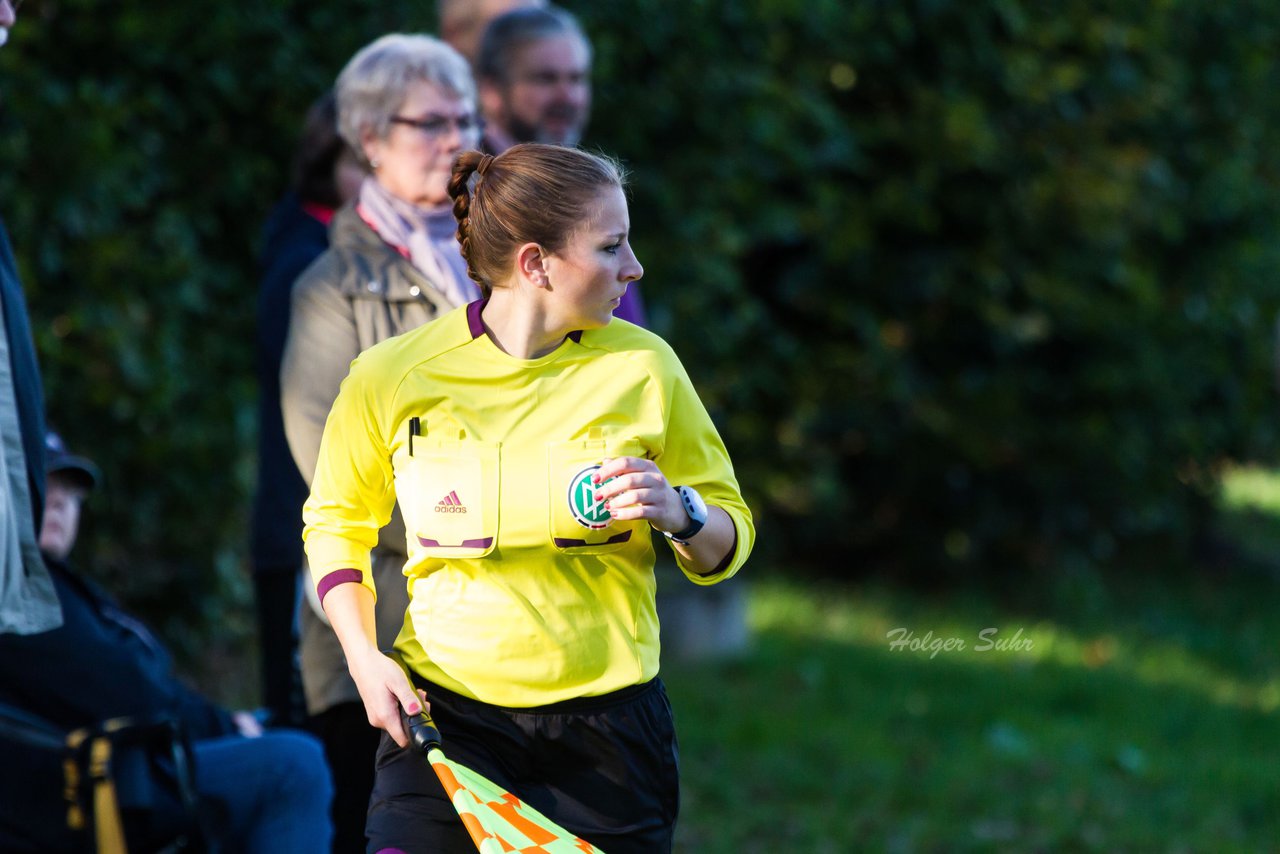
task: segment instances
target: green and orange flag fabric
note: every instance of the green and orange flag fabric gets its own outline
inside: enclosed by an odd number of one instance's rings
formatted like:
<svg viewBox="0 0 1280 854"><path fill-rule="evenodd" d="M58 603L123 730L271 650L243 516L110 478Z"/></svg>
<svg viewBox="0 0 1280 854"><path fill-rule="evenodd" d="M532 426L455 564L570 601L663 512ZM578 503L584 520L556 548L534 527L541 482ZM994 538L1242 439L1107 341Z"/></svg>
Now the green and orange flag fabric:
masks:
<svg viewBox="0 0 1280 854"><path fill-rule="evenodd" d="M566 831L516 797L477 773L448 759L436 745L425 752L480 854L503 854L508 851L523 854L603 854L600 849Z"/></svg>
<svg viewBox="0 0 1280 854"><path fill-rule="evenodd" d="M605 854L600 849L567 831L479 773L447 759L441 748L441 735L427 711L410 716L400 707L401 720L412 747L429 761L480 854L503 854L508 851L523 854Z"/></svg>

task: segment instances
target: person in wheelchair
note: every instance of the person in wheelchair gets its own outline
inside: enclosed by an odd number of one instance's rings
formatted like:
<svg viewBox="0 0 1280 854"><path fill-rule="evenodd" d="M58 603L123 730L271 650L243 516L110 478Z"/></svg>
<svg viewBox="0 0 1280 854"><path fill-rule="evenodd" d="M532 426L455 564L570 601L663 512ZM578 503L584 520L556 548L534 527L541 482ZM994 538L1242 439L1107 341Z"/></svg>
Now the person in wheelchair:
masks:
<svg viewBox="0 0 1280 854"><path fill-rule="evenodd" d="M319 742L307 733L287 730L264 731L253 714L226 710L184 684L174 671L170 654L144 624L121 609L112 597L73 569L68 560L78 535L81 505L100 478L94 463L69 452L59 435L49 432L45 444L47 491L40 545L62 606L64 621L60 628L33 635L0 634L0 702L67 732L118 717L174 720L191 746L196 794L210 814L217 817L211 842L221 851L328 851L332 831L328 814L333 785ZM22 767L21 760L0 772L0 851L70 850L76 837L65 828L66 807L57 784L43 792L34 783L49 774L48 768Z"/></svg>

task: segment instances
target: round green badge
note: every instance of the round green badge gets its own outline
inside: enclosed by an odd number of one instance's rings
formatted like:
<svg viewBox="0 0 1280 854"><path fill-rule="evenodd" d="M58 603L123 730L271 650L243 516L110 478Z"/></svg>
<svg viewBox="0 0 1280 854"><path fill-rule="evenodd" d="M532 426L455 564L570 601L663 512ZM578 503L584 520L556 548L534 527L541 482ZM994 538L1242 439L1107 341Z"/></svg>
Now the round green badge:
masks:
<svg viewBox="0 0 1280 854"><path fill-rule="evenodd" d="M597 498L597 485L592 482L592 474L602 466L592 465L583 469L571 479L567 494L569 508L575 520L588 529L597 530L608 527L613 520L603 501Z"/></svg>

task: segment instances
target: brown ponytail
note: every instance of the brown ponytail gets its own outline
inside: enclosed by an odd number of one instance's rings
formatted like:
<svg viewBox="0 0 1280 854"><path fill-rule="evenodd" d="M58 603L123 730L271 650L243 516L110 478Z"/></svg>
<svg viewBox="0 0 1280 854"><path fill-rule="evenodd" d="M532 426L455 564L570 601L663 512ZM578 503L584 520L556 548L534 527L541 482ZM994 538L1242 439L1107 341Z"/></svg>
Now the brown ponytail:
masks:
<svg viewBox="0 0 1280 854"><path fill-rule="evenodd" d="M471 191L468 187L472 174L478 172L481 164L487 158L492 161L492 156L476 151L465 151L456 158L447 188L449 194L453 200L453 212L458 225L456 236L461 248L461 253L466 263L468 276L478 284L484 297L489 297L491 288L477 273L472 261L470 238L470 219Z"/></svg>
<svg viewBox="0 0 1280 854"><path fill-rule="evenodd" d="M455 160L448 188L458 226L456 234L470 277L479 284L485 297L506 281L511 272L516 248L526 243L536 243L552 254L560 249L594 212L593 203L603 187L623 187L625 178L619 165L609 158L562 146L528 143L515 146L494 157L477 151L462 152Z"/></svg>

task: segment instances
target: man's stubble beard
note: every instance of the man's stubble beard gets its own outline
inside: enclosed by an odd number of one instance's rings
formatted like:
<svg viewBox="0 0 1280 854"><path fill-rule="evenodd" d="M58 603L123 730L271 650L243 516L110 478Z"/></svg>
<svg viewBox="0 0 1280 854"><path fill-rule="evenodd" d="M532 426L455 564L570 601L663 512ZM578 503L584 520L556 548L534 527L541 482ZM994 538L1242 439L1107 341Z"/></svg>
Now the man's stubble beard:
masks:
<svg viewBox="0 0 1280 854"><path fill-rule="evenodd" d="M549 134L540 124L526 122L508 110L508 131L510 135L517 143L532 142L565 146L570 147L575 146L580 142L587 120L587 116L583 115L573 128L561 136Z"/></svg>

